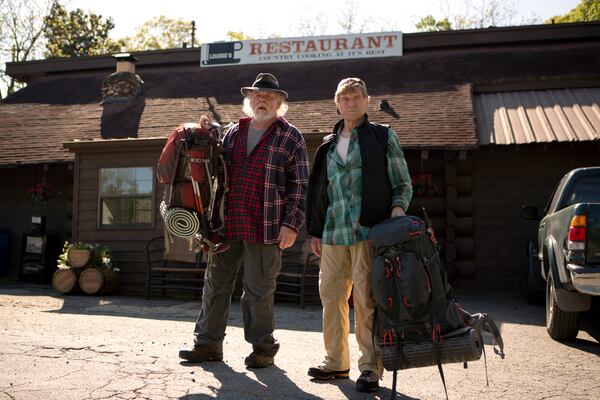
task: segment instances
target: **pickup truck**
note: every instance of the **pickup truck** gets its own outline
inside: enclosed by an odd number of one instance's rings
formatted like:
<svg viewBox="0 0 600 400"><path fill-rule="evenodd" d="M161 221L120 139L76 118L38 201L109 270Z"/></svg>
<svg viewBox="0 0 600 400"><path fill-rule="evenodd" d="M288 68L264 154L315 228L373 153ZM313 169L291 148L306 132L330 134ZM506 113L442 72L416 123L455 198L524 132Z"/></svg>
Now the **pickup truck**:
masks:
<svg viewBox="0 0 600 400"><path fill-rule="evenodd" d="M541 216L536 207L523 205L521 215L526 219L539 220L537 254L539 261L539 273L546 282L546 325L549 335L556 340L575 338L578 334L580 313L589 310L594 296L600 296L600 167L574 169L566 174L558 184Z"/></svg>

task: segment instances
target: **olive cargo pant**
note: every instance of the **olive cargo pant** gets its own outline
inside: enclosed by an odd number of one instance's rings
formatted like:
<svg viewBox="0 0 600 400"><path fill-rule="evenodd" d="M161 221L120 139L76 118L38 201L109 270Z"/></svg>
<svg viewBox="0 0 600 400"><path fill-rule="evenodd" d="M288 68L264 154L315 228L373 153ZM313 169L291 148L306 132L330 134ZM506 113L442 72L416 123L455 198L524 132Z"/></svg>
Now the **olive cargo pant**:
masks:
<svg viewBox="0 0 600 400"><path fill-rule="evenodd" d="M262 349L272 356L277 353L279 346L273 335L275 321L274 314L274 294L276 286L276 279L281 267L281 254L277 244L260 244L243 241L231 242L231 248L225 252L213 256L214 261L212 265L207 266L203 291L202 306L194 330L195 344L202 345L221 345L224 338L231 298L235 287L235 282L240 266L244 264L243 283L243 292L241 300L244 328L245 340L253 345L253 349Z"/></svg>

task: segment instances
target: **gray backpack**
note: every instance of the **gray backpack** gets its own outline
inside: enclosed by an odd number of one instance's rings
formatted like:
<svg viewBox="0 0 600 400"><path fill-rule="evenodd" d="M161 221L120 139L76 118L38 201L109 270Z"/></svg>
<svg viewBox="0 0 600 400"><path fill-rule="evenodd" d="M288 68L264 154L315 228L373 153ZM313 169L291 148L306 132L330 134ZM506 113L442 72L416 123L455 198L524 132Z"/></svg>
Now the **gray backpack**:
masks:
<svg viewBox="0 0 600 400"><path fill-rule="evenodd" d="M467 362L479 359L484 352L482 332L487 331L494 336L494 352L504 358L503 342L495 323L485 314L470 314L463 310L453 297L432 227L422 219L412 216L402 216L388 219L374 226L368 235L375 248L375 255L372 272L372 294L377 307L373 326L373 336L380 348L384 368L393 372L392 400L396 395L397 370L437 365L447 398L447 391L442 367L444 363Z"/></svg>

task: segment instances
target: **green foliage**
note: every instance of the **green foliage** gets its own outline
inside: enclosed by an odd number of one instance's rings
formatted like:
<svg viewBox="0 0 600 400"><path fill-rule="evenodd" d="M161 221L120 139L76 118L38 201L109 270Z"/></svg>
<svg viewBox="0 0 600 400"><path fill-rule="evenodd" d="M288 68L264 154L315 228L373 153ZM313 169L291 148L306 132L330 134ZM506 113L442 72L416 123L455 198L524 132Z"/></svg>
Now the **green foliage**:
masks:
<svg viewBox="0 0 600 400"><path fill-rule="evenodd" d="M65 241L62 251L57 261L57 267L60 269L67 269L69 268L67 256L68 256L69 245L68 241Z"/></svg>
<svg viewBox="0 0 600 400"><path fill-rule="evenodd" d="M228 31L226 35L228 41L236 41L253 40L254 38L248 35L241 31Z"/></svg>
<svg viewBox="0 0 600 400"><path fill-rule="evenodd" d="M140 26L136 28L136 32L134 36L124 38L123 40L128 51L159 50L159 49L180 48L184 42L190 44L192 41L192 22L181 19L173 19L162 16L158 16L144 23ZM195 40L194 46L198 45L198 41Z"/></svg>
<svg viewBox="0 0 600 400"><path fill-rule="evenodd" d="M545 21L545 23L564 23L579 22L600 21L600 0L581 0L574 9L563 15L559 16L555 16Z"/></svg>
<svg viewBox="0 0 600 400"><path fill-rule="evenodd" d="M111 18L105 18L100 15L91 13L87 15L81 8L70 12L56 1L52 6L50 13L45 19L44 35L47 40L45 56L49 58L56 57L75 57L113 53L121 50L122 42L112 40L108 36L110 30L114 28L114 24Z"/></svg>
<svg viewBox="0 0 600 400"><path fill-rule="evenodd" d="M96 268L116 271L120 270L116 267L116 259L112 256L110 248L104 245L78 242L72 243L65 241L62 251L57 260L57 267L60 269L67 269L71 268L68 259L68 252L71 250L89 250L91 253L91 262L87 265Z"/></svg>
<svg viewBox="0 0 600 400"><path fill-rule="evenodd" d="M421 18L415 25L416 30L419 32L424 32L445 31L452 30L452 26L450 22L447 17L441 20L436 20L432 15L428 15Z"/></svg>

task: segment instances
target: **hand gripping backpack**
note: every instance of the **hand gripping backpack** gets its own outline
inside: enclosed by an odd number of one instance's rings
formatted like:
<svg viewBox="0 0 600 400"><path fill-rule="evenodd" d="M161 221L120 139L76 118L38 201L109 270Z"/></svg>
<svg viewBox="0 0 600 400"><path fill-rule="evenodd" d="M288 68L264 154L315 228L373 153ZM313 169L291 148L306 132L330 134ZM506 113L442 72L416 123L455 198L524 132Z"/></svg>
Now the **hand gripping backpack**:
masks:
<svg viewBox="0 0 600 400"><path fill-rule="evenodd" d="M393 371L392 400L396 395L397 370L437 365L448 398L442 364L447 363L464 362L478 360L484 352L482 332L490 332L494 338L494 352L504 358L503 342L495 323L485 314L470 314L463 310L452 296L445 269L441 261L433 229L420 218L412 216L402 216L388 219L374 226L369 233L369 239L373 242L375 253L372 271L372 289L376 310L373 326L373 334L380 348L383 365L386 370Z"/></svg>
<svg viewBox="0 0 600 400"><path fill-rule="evenodd" d="M223 210L224 196L227 186L227 171L221 151L220 125L215 124L208 130L195 123L186 123L175 128L169 137L159 159L157 173L159 181L165 185L163 200L160 206L160 211L165 223L165 238L166 250L173 236L188 239L192 249L194 240L200 243L202 250L212 253L224 252L230 245L223 243L218 233L224 226Z"/></svg>

